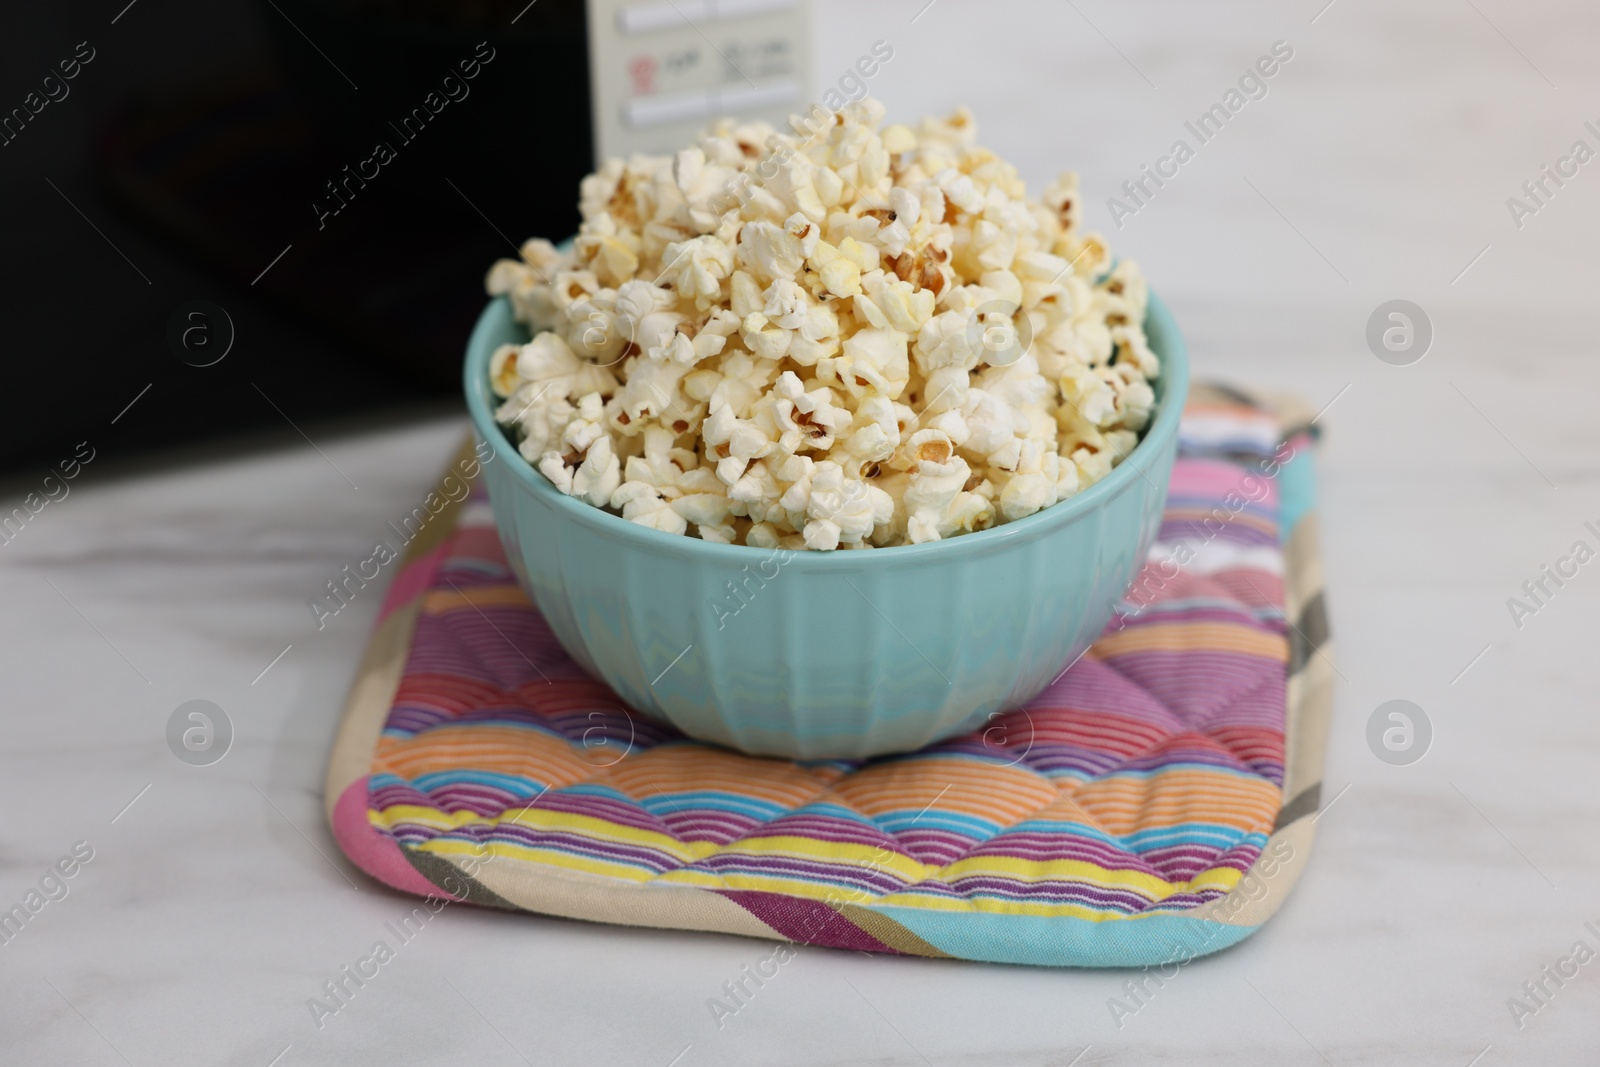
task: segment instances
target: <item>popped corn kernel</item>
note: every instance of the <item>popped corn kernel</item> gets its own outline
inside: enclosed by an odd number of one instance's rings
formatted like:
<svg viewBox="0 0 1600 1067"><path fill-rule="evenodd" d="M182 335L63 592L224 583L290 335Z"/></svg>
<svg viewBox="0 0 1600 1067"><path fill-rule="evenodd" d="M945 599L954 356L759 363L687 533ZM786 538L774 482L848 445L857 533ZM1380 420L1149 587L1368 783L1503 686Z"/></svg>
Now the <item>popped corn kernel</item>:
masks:
<svg viewBox="0 0 1600 1067"><path fill-rule="evenodd" d="M497 420L515 439L520 454L561 492L656 530L773 550L849 550L935 541L1034 515L1106 476L1135 446L1154 413L1161 362L1143 332L1149 289L1135 262L1114 260L1104 237L1083 231L1078 178L1067 171L1031 200L1015 167L975 142L975 124L967 110L916 124L882 126L883 106L868 98L790 132L722 119L676 154L608 161L579 185L582 226L569 252L535 238L486 273L487 292L505 297L532 340L496 350L489 367Z"/></svg>

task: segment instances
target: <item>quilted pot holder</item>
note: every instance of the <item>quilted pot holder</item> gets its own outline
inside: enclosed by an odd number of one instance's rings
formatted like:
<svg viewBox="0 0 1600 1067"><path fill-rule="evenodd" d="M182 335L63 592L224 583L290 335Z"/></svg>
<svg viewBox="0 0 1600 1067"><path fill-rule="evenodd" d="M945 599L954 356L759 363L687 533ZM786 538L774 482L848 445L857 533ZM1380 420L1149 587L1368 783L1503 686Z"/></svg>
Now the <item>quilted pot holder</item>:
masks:
<svg viewBox="0 0 1600 1067"><path fill-rule="evenodd" d="M1317 811L1332 680L1313 505L1312 437L1299 406L1212 387L1196 389L1186 410L1164 520L1147 564L1099 641L1027 707L994 719L982 730L905 755L862 761L790 761L751 757L698 742L628 710L565 655L507 567L486 500L475 494L454 505L445 498L407 547L345 708L327 779L328 818L349 859L379 880L414 894L609 923L713 931L876 952L1056 966L1142 966L1202 955L1241 941L1274 914L1307 863Z"/></svg>

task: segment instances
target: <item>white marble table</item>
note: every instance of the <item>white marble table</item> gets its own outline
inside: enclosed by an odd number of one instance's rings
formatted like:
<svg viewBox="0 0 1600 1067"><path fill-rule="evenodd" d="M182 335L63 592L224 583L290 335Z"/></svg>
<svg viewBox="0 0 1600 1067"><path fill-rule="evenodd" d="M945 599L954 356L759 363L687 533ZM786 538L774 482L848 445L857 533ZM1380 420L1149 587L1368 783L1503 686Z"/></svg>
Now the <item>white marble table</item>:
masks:
<svg viewBox="0 0 1600 1067"><path fill-rule="evenodd" d="M0 953L0 1061L21 1064L682 1064L1438 1064L1591 1064L1600 1050L1600 961L1589 963L1519 1030L1505 1003L1600 922L1595 673L1600 563L1585 568L1518 629L1505 603L1600 520L1599 368L1585 319L1595 290L1600 163L1585 167L1518 231L1504 201L1565 151L1600 110L1594 64L1600 21L1576 2L1523 10L1502 0L1385 6L1359 0L1289 5L1142 5L936 2L860 4L819 3L816 78L826 84L880 37L897 51L871 87L898 116L970 102L990 142L1038 184L1062 161L1083 171L1091 218L1110 228L1103 199L1155 157L1275 39L1292 42L1294 60L1114 238L1140 261L1180 318L1200 374L1292 389L1329 409L1322 472L1325 561L1340 678L1326 774L1331 797L1309 871L1272 923L1236 949L1192 965L1119 1030L1106 1006L1127 975L878 958L808 948L719 1031L705 1001L767 948L738 938L611 928L451 907L319 1031L305 1002L412 904L344 863L322 822L320 787L336 714L374 613L374 592L316 631L304 601L417 501L464 426L449 412L403 419L387 430L312 425L255 449L132 468L105 454L0 553L0 661L7 738L0 750L0 906L10 907L78 840L93 857ZM1397 296L1422 304L1438 331L1430 354L1412 367L1385 366L1366 349L1362 329L1373 307ZM209 768L174 760L162 734L172 709L193 698L221 704L238 730L231 753ZM1423 761L1393 768L1370 754L1363 733L1371 710L1397 696L1423 706L1436 734ZM7 510L34 486L27 478L4 485Z"/></svg>

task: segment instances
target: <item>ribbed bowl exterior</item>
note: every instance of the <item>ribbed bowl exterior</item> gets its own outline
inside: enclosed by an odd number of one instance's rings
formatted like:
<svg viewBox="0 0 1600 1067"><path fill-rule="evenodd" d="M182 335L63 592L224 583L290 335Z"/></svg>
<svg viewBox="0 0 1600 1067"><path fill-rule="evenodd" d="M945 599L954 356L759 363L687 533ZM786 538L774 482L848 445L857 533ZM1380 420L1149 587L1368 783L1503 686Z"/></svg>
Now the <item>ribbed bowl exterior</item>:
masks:
<svg viewBox="0 0 1600 1067"><path fill-rule="evenodd" d="M630 706L698 738L754 754L799 758L857 758L915 749L969 729L1034 697L1099 634L1147 553L1161 519L1187 384L1187 358L1179 332L1154 294L1145 327L1162 362L1157 415L1139 446L1107 478L1076 496L1020 521L941 542L871 551L777 553L653 531L563 495L525 461L492 419L497 402L487 384L488 359L498 344L526 340L503 297L489 303L469 342L464 383L476 433L496 454L483 468L499 533L520 580L568 653Z"/></svg>

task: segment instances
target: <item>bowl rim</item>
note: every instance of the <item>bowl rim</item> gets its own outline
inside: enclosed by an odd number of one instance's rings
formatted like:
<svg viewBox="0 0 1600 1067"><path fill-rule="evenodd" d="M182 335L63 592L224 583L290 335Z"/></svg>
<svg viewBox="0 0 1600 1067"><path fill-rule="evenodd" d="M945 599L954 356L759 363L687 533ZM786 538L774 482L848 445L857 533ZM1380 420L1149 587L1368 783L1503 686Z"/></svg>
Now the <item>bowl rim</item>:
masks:
<svg viewBox="0 0 1600 1067"><path fill-rule="evenodd" d="M1148 479L1163 444L1176 437L1189 386L1188 357L1184 341L1167 307L1152 289L1149 294L1145 323L1147 338L1161 362L1157 415L1126 459L1091 487L1022 519L941 540L871 551L794 549L781 566L834 571L930 564L961 553L984 552L1035 540L1097 509L1104 499L1120 493L1136 476ZM514 475L544 504L596 533L659 552L677 552L687 556L739 566L753 564L785 550L710 542L685 534L673 534L647 527L562 493L519 452L492 415L503 400L492 395L488 372L490 357L501 342L491 340L490 331L501 329L500 317L516 326L508 298L502 294L488 301L470 336L463 368L463 384L473 429L493 450L495 459L505 458Z"/></svg>

